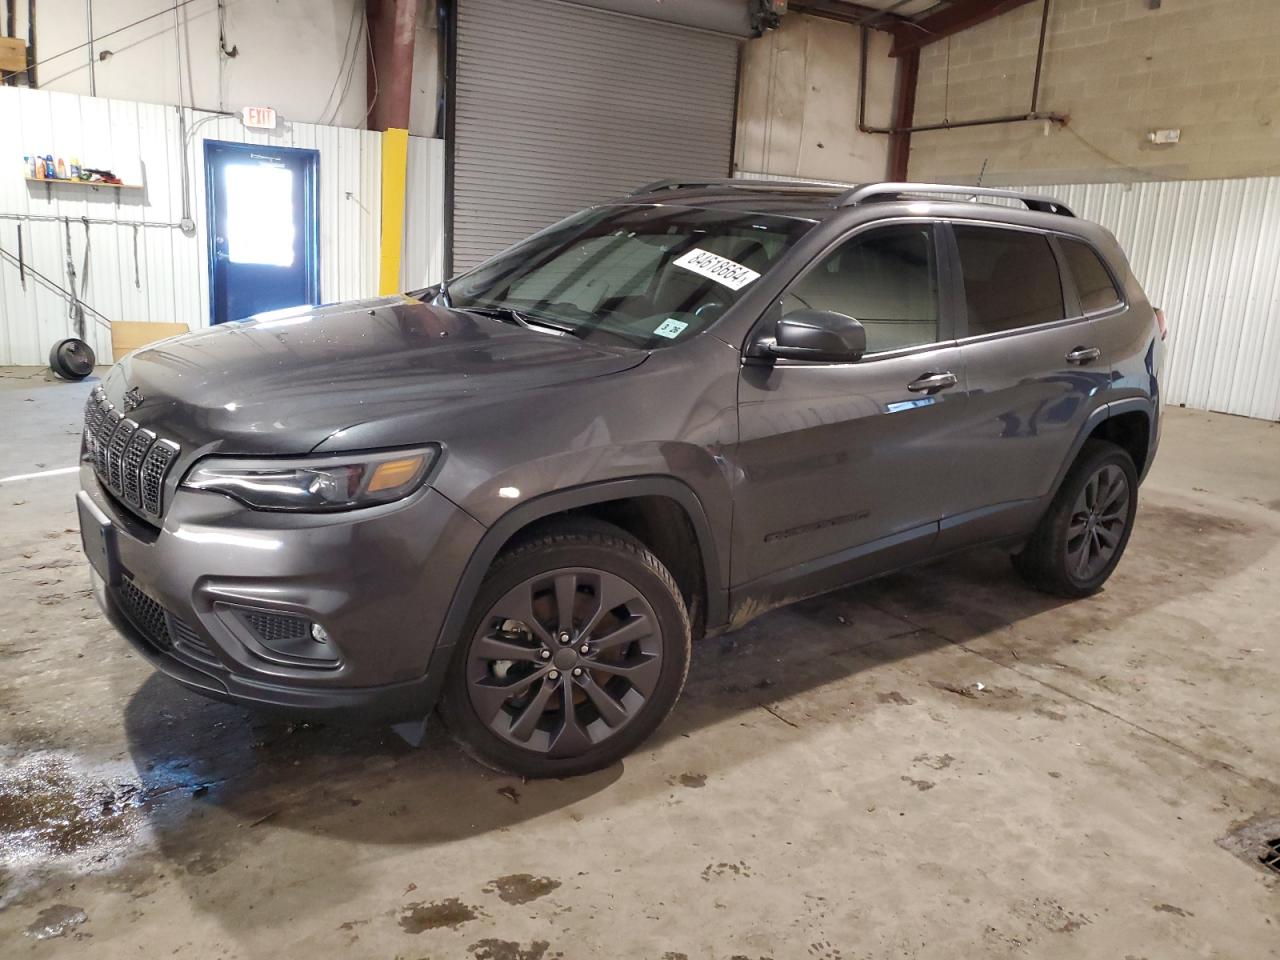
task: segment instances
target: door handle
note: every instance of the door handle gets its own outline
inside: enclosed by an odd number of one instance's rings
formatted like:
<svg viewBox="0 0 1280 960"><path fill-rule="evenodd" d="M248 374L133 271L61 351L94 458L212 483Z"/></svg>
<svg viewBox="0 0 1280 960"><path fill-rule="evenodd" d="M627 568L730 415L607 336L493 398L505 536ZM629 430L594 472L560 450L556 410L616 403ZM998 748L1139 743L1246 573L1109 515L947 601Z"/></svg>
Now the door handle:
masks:
<svg viewBox="0 0 1280 960"><path fill-rule="evenodd" d="M1068 353L1065 358L1067 362L1075 364L1086 364L1097 359L1100 355L1100 349L1097 347L1078 347Z"/></svg>
<svg viewBox="0 0 1280 960"><path fill-rule="evenodd" d="M908 384L907 389L913 392L927 392L932 393L955 386L958 381L957 377L951 372L927 373Z"/></svg>

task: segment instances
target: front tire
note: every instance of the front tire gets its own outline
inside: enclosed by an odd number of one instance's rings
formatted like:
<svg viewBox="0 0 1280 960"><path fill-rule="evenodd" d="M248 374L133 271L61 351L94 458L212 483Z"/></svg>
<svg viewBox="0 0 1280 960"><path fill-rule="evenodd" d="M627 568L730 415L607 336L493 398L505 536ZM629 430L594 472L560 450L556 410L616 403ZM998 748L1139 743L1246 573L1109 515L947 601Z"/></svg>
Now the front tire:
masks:
<svg viewBox="0 0 1280 960"><path fill-rule="evenodd" d="M1029 584L1052 595L1080 599L1097 592L1111 575L1124 552L1130 535L1137 506L1137 473L1129 453L1109 441L1091 440L1086 442L1047 511L1021 553L1013 557L1014 567Z"/></svg>
<svg viewBox="0 0 1280 960"><path fill-rule="evenodd" d="M441 713L456 738L480 763L529 778L575 776L608 767L636 748L668 715L683 688L690 662L691 632L686 605L670 572L643 544L613 525L585 519L562 523L503 553L495 561L479 591L466 629L453 656L441 701Z"/></svg>

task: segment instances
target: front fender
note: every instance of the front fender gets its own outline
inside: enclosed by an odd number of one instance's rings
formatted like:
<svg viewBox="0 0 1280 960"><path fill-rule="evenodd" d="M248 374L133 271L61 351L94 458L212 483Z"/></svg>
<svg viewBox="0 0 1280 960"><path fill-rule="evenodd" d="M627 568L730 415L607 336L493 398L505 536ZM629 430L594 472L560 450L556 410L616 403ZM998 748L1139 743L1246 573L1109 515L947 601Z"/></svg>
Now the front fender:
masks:
<svg viewBox="0 0 1280 960"><path fill-rule="evenodd" d="M464 629L475 598L488 570L502 548L518 532L540 519L570 510L621 499L656 496L672 499L684 510L694 530L703 565L707 589L707 624L718 627L727 621L727 590L723 573L727 568L727 555L722 554L713 532L713 527L701 500L690 486L675 477L648 475L595 482L554 491L525 501L507 510L489 528L475 548L459 579L431 656L428 668L428 702L435 702L445 677L454 648Z"/></svg>

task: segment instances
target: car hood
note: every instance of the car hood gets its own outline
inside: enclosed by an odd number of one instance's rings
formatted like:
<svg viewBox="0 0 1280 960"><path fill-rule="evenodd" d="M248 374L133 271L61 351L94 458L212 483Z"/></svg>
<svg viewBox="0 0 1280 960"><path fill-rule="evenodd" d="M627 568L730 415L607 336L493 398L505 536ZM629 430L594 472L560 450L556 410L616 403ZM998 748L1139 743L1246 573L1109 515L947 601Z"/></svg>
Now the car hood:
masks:
<svg viewBox="0 0 1280 960"><path fill-rule="evenodd" d="M646 351L586 343L579 339L524 328L474 314L433 306L403 296L333 305L235 322L153 344L119 361L103 384L109 400L139 424L181 444L186 452L307 453L336 432L356 425L463 403L477 395L513 394L621 372L646 360ZM404 437L402 443L421 442L422 437Z"/></svg>

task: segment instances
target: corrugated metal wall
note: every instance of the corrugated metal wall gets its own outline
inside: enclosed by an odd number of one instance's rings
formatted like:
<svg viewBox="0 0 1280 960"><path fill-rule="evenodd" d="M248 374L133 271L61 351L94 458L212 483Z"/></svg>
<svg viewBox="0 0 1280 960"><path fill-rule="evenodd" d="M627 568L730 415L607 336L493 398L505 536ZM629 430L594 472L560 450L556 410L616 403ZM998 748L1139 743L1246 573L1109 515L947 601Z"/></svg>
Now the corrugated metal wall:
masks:
<svg viewBox="0 0 1280 960"><path fill-rule="evenodd" d="M1280 421L1280 249L1280 177L1221 180L1095 184L1021 187L1061 198L1080 216L1103 224L1116 235L1153 304L1163 308L1171 326L1164 381L1165 401L1190 407Z"/></svg>
<svg viewBox="0 0 1280 960"><path fill-rule="evenodd" d="M408 144L405 218L401 273L401 289L408 291L432 285L443 279L444 259L444 191L445 141L436 139L409 137Z"/></svg>
<svg viewBox="0 0 1280 960"><path fill-rule="evenodd" d="M0 89L0 123L5 146L0 158L0 249L17 254L17 226L23 225L26 263L65 288L66 230L61 218L71 218L71 248L78 276L83 271L86 231L79 218L95 220L89 227L89 270L83 300L112 320L184 322L194 329L208 324L209 310L203 140L212 139L310 148L319 150L321 298L332 301L376 294L380 216L380 133L284 121L275 132L245 130L237 119L186 110L190 208L197 230L189 237L178 228L182 215L182 138L177 107L4 87ZM0 257L0 364L44 364L54 341L71 333L66 300L30 275L23 290L16 265ZM130 191L25 182L22 155L37 151L116 171L126 182L141 183L146 189ZM110 333L89 318L88 339L102 361L110 359Z"/></svg>

